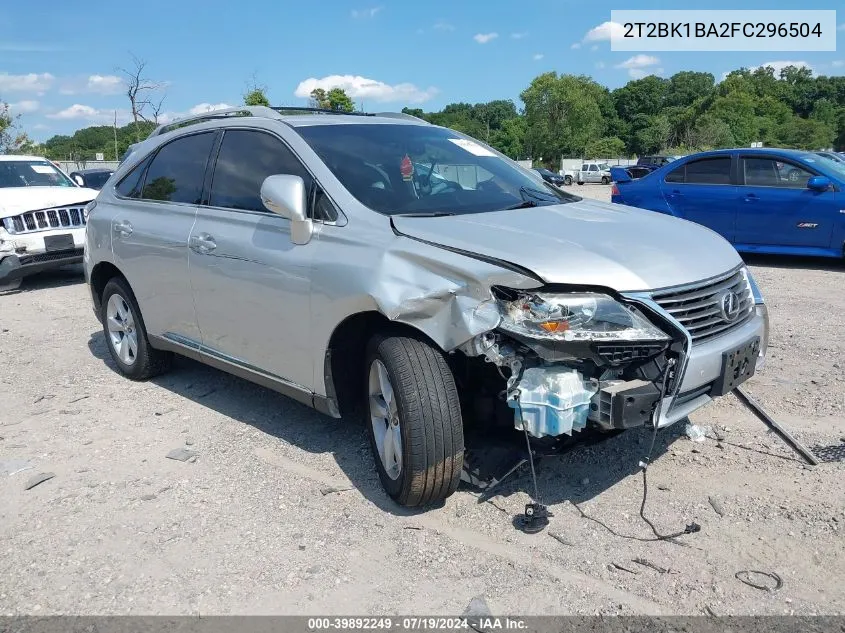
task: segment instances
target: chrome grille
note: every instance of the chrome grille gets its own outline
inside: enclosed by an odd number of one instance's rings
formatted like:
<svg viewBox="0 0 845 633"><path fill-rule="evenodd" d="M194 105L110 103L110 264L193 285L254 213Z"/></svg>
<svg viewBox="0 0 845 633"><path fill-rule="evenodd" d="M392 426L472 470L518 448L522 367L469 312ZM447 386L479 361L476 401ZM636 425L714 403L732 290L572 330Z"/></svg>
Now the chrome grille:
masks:
<svg viewBox="0 0 845 633"><path fill-rule="evenodd" d="M84 206L72 206L24 213L2 219L3 227L11 234L17 234L28 233L56 228L79 228L85 226Z"/></svg>
<svg viewBox="0 0 845 633"><path fill-rule="evenodd" d="M688 330L694 343L701 343L720 335L725 334L747 322L753 316L754 304L752 292L744 268L718 278L699 284L658 291L651 295L655 302ZM728 293L735 293L738 300L738 313L733 320L725 319L722 308L722 299Z"/></svg>

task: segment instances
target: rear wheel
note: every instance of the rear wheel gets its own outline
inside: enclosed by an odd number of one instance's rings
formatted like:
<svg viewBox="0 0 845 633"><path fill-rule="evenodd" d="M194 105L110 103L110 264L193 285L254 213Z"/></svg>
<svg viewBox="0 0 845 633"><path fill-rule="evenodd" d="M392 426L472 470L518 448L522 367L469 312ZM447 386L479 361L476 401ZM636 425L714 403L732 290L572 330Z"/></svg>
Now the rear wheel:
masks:
<svg viewBox="0 0 845 633"><path fill-rule="evenodd" d="M169 370L172 360L172 354L155 349L150 346L142 317L133 293L123 278L115 277L106 284L101 299L101 315L107 347L120 372L125 376L134 380L145 380Z"/></svg>
<svg viewBox="0 0 845 633"><path fill-rule="evenodd" d="M610 178L605 176L603 176L601 181L603 185L608 185L610 182Z"/></svg>
<svg viewBox="0 0 845 633"><path fill-rule="evenodd" d="M571 176L565 176L564 180L564 184L567 186L571 186L572 184L572 180Z"/></svg>
<svg viewBox="0 0 845 633"><path fill-rule="evenodd" d="M457 489L463 464L464 442L460 405L453 376L441 352L423 340L405 336L376 336L370 342L367 357L367 370L368 434L380 479L386 491L395 501L405 506L420 506L444 500Z"/></svg>
<svg viewBox="0 0 845 633"><path fill-rule="evenodd" d="M578 181L577 183L579 186L584 184L584 182L582 181Z"/></svg>

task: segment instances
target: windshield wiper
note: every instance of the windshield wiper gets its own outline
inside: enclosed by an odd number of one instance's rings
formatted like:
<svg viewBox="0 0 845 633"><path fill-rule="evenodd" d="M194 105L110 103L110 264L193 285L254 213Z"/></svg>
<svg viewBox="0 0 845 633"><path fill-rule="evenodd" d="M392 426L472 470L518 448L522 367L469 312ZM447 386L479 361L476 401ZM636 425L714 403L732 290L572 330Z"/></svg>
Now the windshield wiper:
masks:
<svg viewBox="0 0 845 633"><path fill-rule="evenodd" d="M510 207L506 207L504 210L515 210L520 209L531 208L539 206L538 203L532 200L525 200Z"/></svg>
<svg viewBox="0 0 845 633"><path fill-rule="evenodd" d="M439 217L454 216L456 213L450 212L437 211L439 212L411 212L407 213L393 214L393 217L400 217L423 218L430 218Z"/></svg>

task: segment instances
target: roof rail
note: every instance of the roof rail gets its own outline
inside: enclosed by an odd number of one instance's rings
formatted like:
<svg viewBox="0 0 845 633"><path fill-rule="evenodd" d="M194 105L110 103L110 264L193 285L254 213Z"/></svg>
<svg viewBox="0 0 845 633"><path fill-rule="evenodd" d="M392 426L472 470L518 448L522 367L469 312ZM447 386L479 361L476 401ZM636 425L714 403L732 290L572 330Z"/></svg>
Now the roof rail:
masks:
<svg viewBox="0 0 845 633"><path fill-rule="evenodd" d="M262 106L239 106L237 107L213 110L195 115L181 118L159 126L150 134L149 138L165 133L186 125L235 116L261 116L273 118L278 118L279 114L272 109Z"/></svg>
<svg viewBox="0 0 845 633"><path fill-rule="evenodd" d="M376 116L390 118L410 120L416 121L424 124L431 125L429 122L419 117L402 112L382 112L374 114Z"/></svg>
<svg viewBox="0 0 845 633"><path fill-rule="evenodd" d="M300 112L321 114L344 115L367 116L375 116L374 114L356 111L351 111L337 110L325 108L304 107L290 106L274 106L269 109L281 114Z"/></svg>

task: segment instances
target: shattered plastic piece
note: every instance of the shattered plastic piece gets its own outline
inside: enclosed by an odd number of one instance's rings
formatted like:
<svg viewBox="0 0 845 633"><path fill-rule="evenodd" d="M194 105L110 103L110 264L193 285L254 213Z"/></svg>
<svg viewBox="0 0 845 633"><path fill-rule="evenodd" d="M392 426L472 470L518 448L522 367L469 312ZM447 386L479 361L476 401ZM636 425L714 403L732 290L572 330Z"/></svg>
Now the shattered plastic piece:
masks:
<svg viewBox="0 0 845 633"><path fill-rule="evenodd" d="M178 448L169 452L166 456L166 458L184 462L189 460L190 458L198 456L198 452L183 448Z"/></svg>
<svg viewBox="0 0 845 633"><path fill-rule="evenodd" d="M27 482L25 486L25 490L29 490L37 486L42 483L51 479L55 477L55 473L49 472L45 473L40 473L30 478Z"/></svg>
<svg viewBox="0 0 845 633"><path fill-rule="evenodd" d="M691 422L688 422L685 427L685 434L691 441L696 442L703 442L706 438L706 429L695 424Z"/></svg>
<svg viewBox="0 0 845 633"><path fill-rule="evenodd" d="M336 493L352 490L354 488L351 486L337 486L325 485L320 487L320 493L324 496L331 494Z"/></svg>
<svg viewBox="0 0 845 633"><path fill-rule="evenodd" d="M585 427L590 407L590 400L597 390L596 385L583 380L581 374L575 370L562 367L547 367L545 368L528 368L523 374L518 386L519 399L508 399L509 406L515 410L515 428L519 430L527 430L529 434L535 437L571 435L573 431L579 431Z"/></svg>

